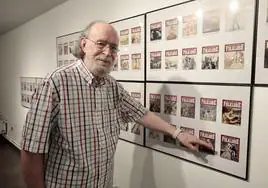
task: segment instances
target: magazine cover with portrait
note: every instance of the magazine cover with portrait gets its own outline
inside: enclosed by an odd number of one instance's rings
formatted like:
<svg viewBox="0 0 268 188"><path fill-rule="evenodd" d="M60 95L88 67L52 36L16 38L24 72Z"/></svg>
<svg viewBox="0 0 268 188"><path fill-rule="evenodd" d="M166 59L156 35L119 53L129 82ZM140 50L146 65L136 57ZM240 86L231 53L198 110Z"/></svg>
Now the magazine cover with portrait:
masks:
<svg viewBox="0 0 268 188"><path fill-rule="evenodd" d="M243 69L244 67L244 57L245 43L237 43L233 44L226 44L225 46L224 63L224 68L227 69Z"/></svg>
<svg viewBox="0 0 268 188"><path fill-rule="evenodd" d="M161 68L161 51L156 51L154 52L150 52L150 69L153 70L160 70Z"/></svg>
<svg viewBox="0 0 268 188"><path fill-rule="evenodd" d="M197 18L195 14L192 15L185 16L184 15L182 19L183 21L183 36L193 36L197 35Z"/></svg>
<svg viewBox="0 0 268 188"><path fill-rule="evenodd" d="M218 32L220 29L220 11L218 10L212 10L208 11L205 11L203 14L203 33Z"/></svg>
<svg viewBox="0 0 268 188"><path fill-rule="evenodd" d="M163 141L170 144L175 145L176 145L176 139L174 139L171 135L167 134L164 134ZM176 125L174 124L169 124L171 125L176 128Z"/></svg>
<svg viewBox="0 0 268 188"><path fill-rule="evenodd" d="M166 50L165 53L165 69L168 70L177 70L178 66L178 50L176 49L172 50Z"/></svg>
<svg viewBox="0 0 268 188"><path fill-rule="evenodd" d="M239 162L240 144L240 138L238 138L230 136L225 135L221 135L221 146L220 157L222 157L222 158L237 162Z"/></svg>
<svg viewBox="0 0 268 188"><path fill-rule="evenodd" d="M212 145L212 149L208 149L205 147L201 146L199 147L199 151L206 153L214 153L215 151L215 146L216 134L214 133L202 130L200 130L199 133L199 139L204 141Z"/></svg>
<svg viewBox="0 0 268 188"><path fill-rule="evenodd" d="M140 44L141 42L141 27L139 26L137 27L131 28L131 43L134 44Z"/></svg>
<svg viewBox="0 0 268 188"><path fill-rule="evenodd" d="M217 111L217 99L209 98L200 98L200 120L210 121L214 121L214 122L216 121Z"/></svg>
<svg viewBox="0 0 268 188"><path fill-rule="evenodd" d="M132 65L132 70L140 70L141 68L141 53L135 53L137 54L133 54L131 55Z"/></svg>
<svg viewBox="0 0 268 188"><path fill-rule="evenodd" d="M226 124L235 125L241 125L241 121L242 105L242 101L230 100L223 100L222 105L222 123Z"/></svg>
<svg viewBox="0 0 268 188"><path fill-rule="evenodd" d="M125 55L120 55L120 64L121 70L129 70L129 55L127 54L123 54Z"/></svg>
<svg viewBox="0 0 268 188"><path fill-rule="evenodd" d="M195 116L195 97L187 96L181 96L181 117L193 118L194 120Z"/></svg>
<svg viewBox="0 0 268 188"><path fill-rule="evenodd" d="M161 40L162 38L162 22L158 22L156 23L152 23L150 26L150 40L152 41Z"/></svg>
<svg viewBox="0 0 268 188"><path fill-rule="evenodd" d="M218 69L219 65L219 45L215 45L211 46L206 46L202 47L202 53L203 55L202 60L202 64L201 68L204 70Z"/></svg>
<svg viewBox="0 0 268 188"><path fill-rule="evenodd" d="M164 114L171 115L172 115L176 116L177 114L177 96L175 95L164 95Z"/></svg>
<svg viewBox="0 0 268 188"><path fill-rule="evenodd" d="M155 112L160 113L161 111L161 94L150 93L149 96L149 109L151 112Z"/></svg>
<svg viewBox="0 0 268 188"><path fill-rule="evenodd" d="M192 70L196 68L197 48L183 48L182 51L182 70Z"/></svg>
<svg viewBox="0 0 268 188"><path fill-rule="evenodd" d="M178 19L176 18L168 20L165 21L165 23L166 31L165 29L166 40L172 40L177 39L178 35Z"/></svg>
<svg viewBox="0 0 268 188"><path fill-rule="evenodd" d="M120 33L120 45L128 45L129 43L129 29L123 29L125 30L121 30Z"/></svg>

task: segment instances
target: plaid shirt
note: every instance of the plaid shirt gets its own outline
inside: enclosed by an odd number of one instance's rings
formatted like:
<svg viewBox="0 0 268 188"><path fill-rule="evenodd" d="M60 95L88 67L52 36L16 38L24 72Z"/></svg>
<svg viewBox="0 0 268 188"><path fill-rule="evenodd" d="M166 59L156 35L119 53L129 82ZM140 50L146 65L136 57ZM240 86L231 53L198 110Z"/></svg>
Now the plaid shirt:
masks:
<svg viewBox="0 0 268 188"><path fill-rule="evenodd" d="M51 188L66 187L71 188L75 187L106 188L112 187L113 169L113 160L115 151L119 136L120 128L119 126L142 118L145 114L146 110L143 106L130 96L126 90L110 76L105 76L103 84L98 84L96 80L93 76L87 69L82 61L78 61L66 67L58 69L45 79L42 85L37 89L32 98L32 102L31 107L27 115L23 133L23 137L21 145L23 150L35 153L44 153L45 175L45 179L46 187Z"/></svg>

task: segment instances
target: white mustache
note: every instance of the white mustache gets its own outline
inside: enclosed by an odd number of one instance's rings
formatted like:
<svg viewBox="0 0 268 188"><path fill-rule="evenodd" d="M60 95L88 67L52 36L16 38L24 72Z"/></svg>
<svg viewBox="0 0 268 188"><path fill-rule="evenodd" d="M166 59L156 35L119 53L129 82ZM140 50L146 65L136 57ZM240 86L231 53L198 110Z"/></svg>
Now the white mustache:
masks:
<svg viewBox="0 0 268 188"><path fill-rule="evenodd" d="M99 57L95 59L103 61L108 62L112 62L112 59L108 57Z"/></svg>

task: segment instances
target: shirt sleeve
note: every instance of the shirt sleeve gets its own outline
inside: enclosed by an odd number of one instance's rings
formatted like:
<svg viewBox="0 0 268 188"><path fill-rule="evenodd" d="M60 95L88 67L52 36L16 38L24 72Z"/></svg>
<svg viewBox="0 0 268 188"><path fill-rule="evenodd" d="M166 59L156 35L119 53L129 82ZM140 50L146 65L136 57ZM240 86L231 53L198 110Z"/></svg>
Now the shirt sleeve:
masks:
<svg viewBox="0 0 268 188"><path fill-rule="evenodd" d="M56 116L58 110L57 99L56 101L57 95L54 91L53 82L44 81L36 90L32 96L31 106L27 114L26 119L23 130L21 145L21 149L27 151L35 153L47 153L48 151L50 133L54 123L57 119Z"/></svg>
<svg viewBox="0 0 268 188"><path fill-rule="evenodd" d="M120 110L122 114L122 117L125 122L126 123L136 121L140 119L146 114L147 110L143 105L132 97L130 95L121 85L119 85L120 91L121 89L120 95L121 93L120 104Z"/></svg>

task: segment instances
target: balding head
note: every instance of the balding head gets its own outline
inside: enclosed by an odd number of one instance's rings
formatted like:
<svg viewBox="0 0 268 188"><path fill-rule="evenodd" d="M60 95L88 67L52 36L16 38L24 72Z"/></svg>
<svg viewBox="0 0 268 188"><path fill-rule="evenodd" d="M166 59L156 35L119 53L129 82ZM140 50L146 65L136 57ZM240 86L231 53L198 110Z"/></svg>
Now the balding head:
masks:
<svg viewBox="0 0 268 188"><path fill-rule="evenodd" d="M85 38L91 37L91 34L94 35L99 32L103 31L103 29L107 29L110 33L113 33L113 36L117 39L115 40L119 40L118 37L117 31L113 28L113 26L106 22L101 20L97 20L92 22L81 32L79 39L79 40L71 51L74 56L80 59L80 58L83 59L85 54L81 48L80 44L82 39ZM118 42L117 43L118 45Z"/></svg>
<svg viewBox="0 0 268 188"><path fill-rule="evenodd" d="M94 21L88 25L82 33L79 41L79 45L76 49L74 54L77 58L81 58L90 72L96 76L102 77L108 74L112 69L115 61L117 57L119 38L117 33L113 26L103 21Z"/></svg>

